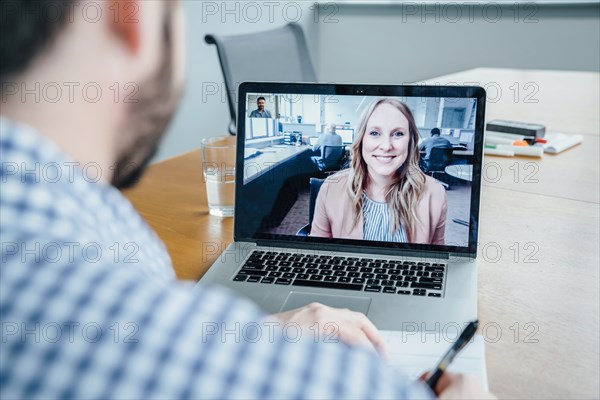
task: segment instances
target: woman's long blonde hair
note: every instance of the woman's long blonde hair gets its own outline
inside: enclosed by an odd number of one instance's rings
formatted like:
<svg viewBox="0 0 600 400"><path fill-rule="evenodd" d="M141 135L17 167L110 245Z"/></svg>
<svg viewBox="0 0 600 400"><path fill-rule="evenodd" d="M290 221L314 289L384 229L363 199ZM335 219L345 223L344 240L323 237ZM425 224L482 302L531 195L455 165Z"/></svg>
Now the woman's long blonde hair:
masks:
<svg viewBox="0 0 600 400"><path fill-rule="evenodd" d="M367 165L363 158L362 149L363 141L369 118L378 106L384 104L389 104L395 107L407 118L409 125L409 142L407 159L397 171L395 182L386 190L385 198L391 212L391 222L392 233L397 231L401 225L405 227L409 242L415 238L416 227L420 222L416 213L418 202L425 186L425 176L419 167L419 158L418 143L419 133L412 113L406 104L394 98L382 98L374 101L363 113L360 120L352 147L352 165L348 187L353 206L354 225L356 225L362 213L363 202L362 195L369 182Z"/></svg>

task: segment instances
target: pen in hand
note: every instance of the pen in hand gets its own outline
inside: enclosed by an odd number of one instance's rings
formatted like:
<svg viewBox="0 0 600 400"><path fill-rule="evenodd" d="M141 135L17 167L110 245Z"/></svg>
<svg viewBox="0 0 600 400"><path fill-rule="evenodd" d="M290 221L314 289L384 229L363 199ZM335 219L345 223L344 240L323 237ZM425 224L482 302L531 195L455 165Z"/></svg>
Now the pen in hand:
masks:
<svg viewBox="0 0 600 400"><path fill-rule="evenodd" d="M441 376L456 356L467 344L473 337L478 327L478 319L469 323L465 328L457 340L439 362L433 374L428 378L426 382L431 389L435 391L435 388Z"/></svg>

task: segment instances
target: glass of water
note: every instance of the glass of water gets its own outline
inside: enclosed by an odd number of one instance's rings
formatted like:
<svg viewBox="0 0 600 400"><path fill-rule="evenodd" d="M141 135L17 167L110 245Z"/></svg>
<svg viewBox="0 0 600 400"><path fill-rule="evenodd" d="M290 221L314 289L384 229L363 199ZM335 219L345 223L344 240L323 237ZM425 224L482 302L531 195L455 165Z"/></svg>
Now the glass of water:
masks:
<svg viewBox="0 0 600 400"><path fill-rule="evenodd" d="M235 162L236 152L236 138L232 136L205 138L201 142L203 162L203 175L206 187L208 205L210 214L221 217L229 217L234 215Z"/></svg>

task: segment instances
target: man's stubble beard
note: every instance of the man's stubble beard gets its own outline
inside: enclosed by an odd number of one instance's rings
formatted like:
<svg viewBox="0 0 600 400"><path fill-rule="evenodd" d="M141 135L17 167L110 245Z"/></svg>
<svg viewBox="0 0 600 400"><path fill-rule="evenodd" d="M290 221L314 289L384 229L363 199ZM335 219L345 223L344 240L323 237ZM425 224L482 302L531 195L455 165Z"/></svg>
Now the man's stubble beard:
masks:
<svg viewBox="0 0 600 400"><path fill-rule="evenodd" d="M128 116L121 129L123 146L115 164L111 183L120 190L132 187L138 182L150 161L158 150L160 142L175 112L181 96L182 89L174 86L173 79L174 74L173 49L173 26L172 6L167 3L166 7L165 20L163 24L163 56L156 75L138 86L138 93L134 97L135 103L131 103L128 112Z"/></svg>

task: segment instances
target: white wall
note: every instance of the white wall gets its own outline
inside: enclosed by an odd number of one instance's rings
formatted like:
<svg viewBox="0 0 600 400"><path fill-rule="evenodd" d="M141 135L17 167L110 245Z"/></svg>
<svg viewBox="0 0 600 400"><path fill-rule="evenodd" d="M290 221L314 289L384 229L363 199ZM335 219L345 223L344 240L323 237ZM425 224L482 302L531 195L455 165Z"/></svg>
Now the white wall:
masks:
<svg viewBox="0 0 600 400"><path fill-rule="evenodd" d="M598 5L547 6L541 5L500 6L492 1L492 6L451 6L437 3L420 6L415 2L392 5L355 5L328 3L314 10L312 1L287 2L205 1L183 0L187 16L188 80L185 97L155 160L159 160L197 148L203 137L227 134L229 115L225 93L207 94L205 88L223 84L223 80L215 47L203 42L206 33L231 34L260 31L275 28L295 20L303 26L319 80L327 82L352 83L393 83L412 82L475 67L493 67L598 71L600 67L600 14ZM224 13L223 4L233 13ZM256 5L262 14L257 19ZM302 12L298 19L297 9ZM460 8L461 17L456 19Z"/></svg>
<svg viewBox="0 0 600 400"><path fill-rule="evenodd" d="M340 5L328 7L332 15L329 22L318 24L318 71L320 79L327 81L395 84L416 81L477 67L490 67L598 71L600 67L600 5L578 5L566 6L529 4L516 6L512 4L502 6L492 1L490 5L482 6L487 2L475 1L480 5L456 6L457 2L420 5L416 2L392 5Z"/></svg>

